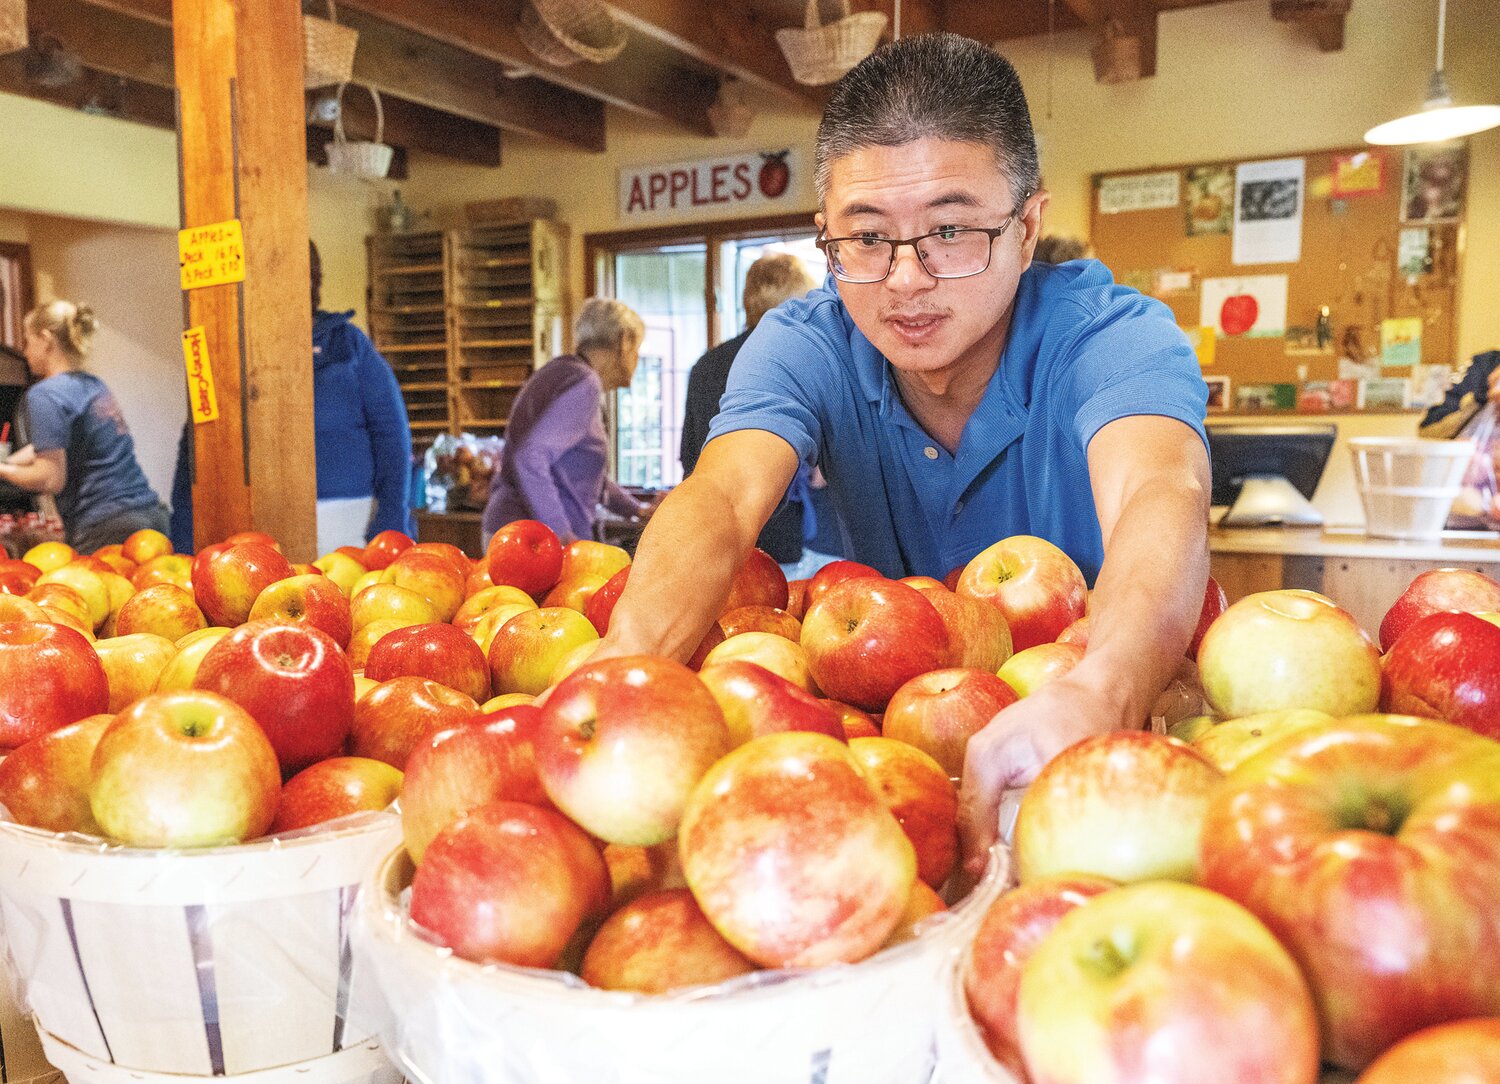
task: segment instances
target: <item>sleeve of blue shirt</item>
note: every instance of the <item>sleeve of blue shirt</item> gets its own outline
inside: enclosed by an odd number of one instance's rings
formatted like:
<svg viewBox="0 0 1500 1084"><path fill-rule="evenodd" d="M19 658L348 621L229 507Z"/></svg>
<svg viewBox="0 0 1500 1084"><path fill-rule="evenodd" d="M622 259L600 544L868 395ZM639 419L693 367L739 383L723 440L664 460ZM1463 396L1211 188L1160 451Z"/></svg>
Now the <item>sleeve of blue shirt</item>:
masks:
<svg viewBox="0 0 1500 1084"><path fill-rule="evenodd" d="M409 503L411 435L403 400L394 373L363 333L351 328L356 334L358 367L363 409L371 442L375 470L373 485L376 508L366 535L371 538L380 531L390 529L415 537L416 529Z"/></svg>
<svg viewBox="0 0 1500 1084"><path fill-rule="evenodd" d="M80 405L70 401L54 387L38 384L30 389L26 396L26 411L31 444L37 452L61 450L67 451L74 423L80 411Z"/></svg>

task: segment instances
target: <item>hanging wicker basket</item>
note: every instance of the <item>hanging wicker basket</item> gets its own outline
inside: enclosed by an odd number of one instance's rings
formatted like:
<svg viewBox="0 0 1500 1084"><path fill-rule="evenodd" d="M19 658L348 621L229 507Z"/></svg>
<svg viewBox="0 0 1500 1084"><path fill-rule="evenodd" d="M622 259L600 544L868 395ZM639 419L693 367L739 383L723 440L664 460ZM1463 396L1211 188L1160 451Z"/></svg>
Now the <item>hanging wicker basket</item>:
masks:
<svg viewBox="0 0 1500 1084"><path fill-rule="evenodd" d="M1101 37L1091 50L1096 82L1102 84L1116 84L1134 81L1142 78L1144 59L1142 39L1136 35L1127 33L1119 20L1110 19L1105 24Z"/></svg>
<svg viewBox="0 0 1500 1084"><path fill-rule="evenodd" d="M881 12L850 13L848 0L838 0L839 17L827 24L822 24L818 0L806 0L804 28L788 28L777 30L775 36L795 80L806 85L824 85L837 81L876 47L887 23L887 16Z"/></svg>
<svg viewBox="0 0 1500 1084"><path fill-rule="evenodd" d="M26 0L0 0L0 55L18 51L27 47L28 43Z"/></svg>
<svg viewBox="0 0 1500 1084"><path fill-rule="evenodd" d="M736 80L726 80L721 85L715 100L707 109L710 125L716 136L738 138L746 135L755 115L753 108L746 102L743 87Z"/></svg>
<svg viewBox="0 0 1500 1084"><path fill-rule="evenodd" d="M304 51L304 87L308 89L345 83L352 79L358 33L355 29L337 24L334 0L328 0L329 19L303 15Z"/></svg>
<svg viewBox="0 0 1500 1084"><path fill-rule="evenodd" d="M614 60L623 50L627 42L626 30L603 4L593 0L526 0L521 9L517 31L524 45L539 59L555 67L565 67L584 61L599 64Z"/></svg>
<svg viewBox="0 0 1500 1084"><path fill-rule="evenodd" d="M334 126L334 139L325 145L330 173L373 179L385 178L388 174L394 154L394 148L383 143L383 110L380 95L374 87L366 87L374 102L376 117L376 133L373 141L352 141L347 139L343 123L342 97L347 83L340 83L337 95L339 107Z"/></svg>

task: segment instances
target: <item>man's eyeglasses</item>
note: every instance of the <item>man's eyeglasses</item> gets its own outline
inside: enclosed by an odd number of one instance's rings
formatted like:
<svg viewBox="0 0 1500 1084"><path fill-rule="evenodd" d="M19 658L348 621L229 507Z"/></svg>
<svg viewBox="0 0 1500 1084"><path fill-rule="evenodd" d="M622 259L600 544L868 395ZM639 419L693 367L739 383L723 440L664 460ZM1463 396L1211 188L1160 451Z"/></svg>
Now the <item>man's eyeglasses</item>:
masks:
<svg viewBox="0 0 1500 1084"><path fill-rule="evenodd" d="M986 271L990 263L994 241L1005 233L1024 207L1029 195L1022 199L1010 216L997 228L964 228L944 229L910 239L891 239L869 236L818 238L815 243L825 254L830 271L840 280L852 283L877 283L887 278L893 268L897 250L903 246L912 246L926 274L938 279L953 279L974 276Z"/></svg>

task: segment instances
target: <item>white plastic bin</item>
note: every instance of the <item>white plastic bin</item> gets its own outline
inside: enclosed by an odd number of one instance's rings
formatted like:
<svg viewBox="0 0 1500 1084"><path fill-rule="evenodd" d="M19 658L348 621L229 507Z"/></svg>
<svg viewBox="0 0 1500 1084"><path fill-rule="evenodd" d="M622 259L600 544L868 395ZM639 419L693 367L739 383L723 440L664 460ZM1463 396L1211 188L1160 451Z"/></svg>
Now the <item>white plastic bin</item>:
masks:
<svg viewBox="0 0 1500 1084"><path fill-rule="evenodd" d="M1401 539L1430 539L1439 537L1475 449L1474 441L1460 440L1447 441L1376 437L1358 437L1348 440L1366 519L1366 530L1371 536Z"/></svg>
<svg viewBox="0 0 1500 1084"><path fill-rule="evenodd" d="M939 1014L936 1035L938 1069L933 1084L1024 1084L1021 1080L998 1062L990 1052L969 1009L965 985L970 959L970 945L965 945L953 953L943 977L942 988L942 1010Z"/></svg>

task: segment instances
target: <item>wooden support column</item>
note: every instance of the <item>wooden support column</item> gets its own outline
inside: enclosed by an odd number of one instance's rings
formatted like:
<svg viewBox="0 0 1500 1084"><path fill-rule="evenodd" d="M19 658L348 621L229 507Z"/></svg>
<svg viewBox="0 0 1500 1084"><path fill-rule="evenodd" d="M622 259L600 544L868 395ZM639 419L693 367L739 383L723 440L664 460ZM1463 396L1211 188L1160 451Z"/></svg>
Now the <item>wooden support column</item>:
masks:
<svg viewBox="0 0 1500 1084"><path fill-rule="evenodd" d="M185 327L204 327L217 393L219 418L195 426L194 528L197 547L246 529L263 530L279 540L291 561L312 560L316 545L316 496L301 17L297 5L280 0L173 0L173 34L177 93L182 215L185 228L239 219L244 233L245 281L187 291L184 303Z"/></svg>

